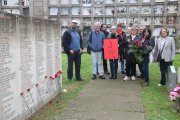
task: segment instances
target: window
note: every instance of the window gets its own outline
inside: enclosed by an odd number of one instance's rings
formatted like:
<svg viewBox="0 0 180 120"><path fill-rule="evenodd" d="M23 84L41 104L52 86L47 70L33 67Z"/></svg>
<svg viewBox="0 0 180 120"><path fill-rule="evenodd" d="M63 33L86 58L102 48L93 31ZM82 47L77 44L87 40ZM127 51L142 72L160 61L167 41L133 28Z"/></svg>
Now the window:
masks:
<svg viewBox="0 0 180 120"><path fill-rule="evenodd" d="M7 5L7 0L4 0L4 5Z"/></svg>

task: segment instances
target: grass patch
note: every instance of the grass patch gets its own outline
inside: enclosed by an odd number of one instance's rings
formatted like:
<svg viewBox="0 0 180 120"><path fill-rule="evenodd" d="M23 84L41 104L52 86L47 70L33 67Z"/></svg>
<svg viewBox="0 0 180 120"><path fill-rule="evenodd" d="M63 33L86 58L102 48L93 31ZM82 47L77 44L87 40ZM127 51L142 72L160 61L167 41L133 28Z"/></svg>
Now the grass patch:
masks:
<svg viewBox="0 0 180 120"><path fill-rule="evenodd" d="M54 99L52 104L48 104L38 111L39 112L29 119L36 120L56 120L59 116L62 111L63 113L63 108L66 107L67 103L71 100L76 96L77 96L80 91L85 87L91 79L92 75L92 68L90 55L86 54L82 54L81 74L82 76L85 80L81 82L73 80L74 81L70 82L67 79L67 71L66 73L67 67L67 58L66 54L62 54L62 59L63 67L62 65L63 73L63 89L67 89L67 93L62 93L59 95ZM145 112L145 120L180 120L180 114L175 113L171 111L171 108L173 104L174 103L170 102L168 95L170 94L167 91L167 87L158 87L157 84L159 83L160 77L159 67L157 63L154 63L150 64L150 86L148 87L143 87L142 90L142 96ZM180 54L177 54L174 63L176 69L176 71L178 66L180 66ZM60 101L57 104L56 101Z"/></svg>
<svg viewBox="0 0 180 120"><path fill-rule="evenodd" d="M173 104L169 99L169 94L166 86L162 87L158 87L157 84L159 83L160 79L160 72L159 67L157 63L154 63L150 64L150 86L148 87L143 87L142 91L142 95L145 112L145 120L179 120L180 118L180 114L175 113L171 111ZM177 71L177 67L180 66L180 55L178 54L175 59L174 63L173 63Z"/></svg>

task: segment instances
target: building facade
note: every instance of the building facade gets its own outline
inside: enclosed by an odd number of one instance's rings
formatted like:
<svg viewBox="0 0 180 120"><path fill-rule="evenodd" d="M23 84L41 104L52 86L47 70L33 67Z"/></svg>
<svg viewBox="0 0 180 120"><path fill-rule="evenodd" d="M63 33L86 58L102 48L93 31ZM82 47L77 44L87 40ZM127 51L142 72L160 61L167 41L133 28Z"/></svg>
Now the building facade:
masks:
<svg viewBox="0 0 180 120"><path fill-rule="evenodd" d="M26 15L27 17L29 14L29 0L0 0L0 11L1 11L14 14Z"/></svg>
<svg viewBox="0 0 180 120"><path fill-rule="evenodd" d="M30 16L33 16L53 20L60 20L62 27L62 33L67 30L72 19L79 21L79 27L83 32L83 36L85 40L94 22L98 21L107 25L109 29L112 25L116 25L118 22L122 22L126 27L133 25L139 26L143 25L147 26L153 30L153 35L158 37L161 26L168 27L170 31L170 35L180 34L180 0L29 0L29 10ZM12 1L19 1L17 0L10 0Z"/></svg>

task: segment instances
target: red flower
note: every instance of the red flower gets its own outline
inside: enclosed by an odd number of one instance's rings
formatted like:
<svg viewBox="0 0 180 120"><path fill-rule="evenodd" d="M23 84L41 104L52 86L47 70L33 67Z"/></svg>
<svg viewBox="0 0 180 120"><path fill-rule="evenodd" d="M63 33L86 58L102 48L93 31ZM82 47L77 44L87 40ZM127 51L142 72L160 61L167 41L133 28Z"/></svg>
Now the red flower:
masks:
<svg viewBox="0 0 180 120"><path fill-rule="evenodd" d="M27 89L28 93L31 89L29 88Z"/></svg>
<svg viewBox="0 0 180 120"><path fill-rule="evenodd" d="M52 104L52 101L49 101L49 104Z"/></svg>
<svg viewBox="0 0 180 120"><path fill-rule="evenodd" d="M52 75L51 77L50 75L50 79L53 79Z"/></svg>
<svg viewBox="0 0 180 120"><path fill-rule="evenodd" d="M23 96L24 94L24 92L21 92L20 95Z"/></svg>
<svg viewBox="0 0 180 120"><path fill-rule="evenodd" d="M58 76L58 74L55 74L55 78L59 77Z"/></svg>
<svg viewBox="0 0 180 120"><path fill-rule="evenodd" d="M61 74L63 73L63 72L61 70L56 73Z"/></svg>
<svg viewBox="0 0 180 120"><path fill-rule="evenodd" d="M34 85L37 87L38 87L39 84Z"/></svg>

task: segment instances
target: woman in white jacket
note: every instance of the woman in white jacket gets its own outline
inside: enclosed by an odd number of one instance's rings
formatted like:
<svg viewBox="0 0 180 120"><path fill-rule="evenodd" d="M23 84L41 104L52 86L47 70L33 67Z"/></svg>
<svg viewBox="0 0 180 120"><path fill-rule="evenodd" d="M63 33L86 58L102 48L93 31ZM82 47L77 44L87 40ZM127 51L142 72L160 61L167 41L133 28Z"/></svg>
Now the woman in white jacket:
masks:
<svg viewBox="0 0 180 120"><path fill-rule="evenodd" d="M158 39L155 47L154 56L154 61L158 61L160 63L160 67L161 77L160 84L157 85L159 86L166 85L166 78L167 70L170 65L172 65L172 61L174 60L175 54L175 46L174 39L171 37L169 37L169 32L167 28L162 28L160 31L160 35L162 36Z"/></svg>

